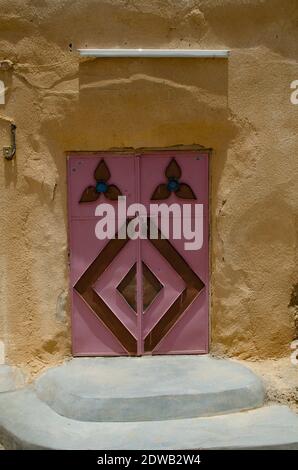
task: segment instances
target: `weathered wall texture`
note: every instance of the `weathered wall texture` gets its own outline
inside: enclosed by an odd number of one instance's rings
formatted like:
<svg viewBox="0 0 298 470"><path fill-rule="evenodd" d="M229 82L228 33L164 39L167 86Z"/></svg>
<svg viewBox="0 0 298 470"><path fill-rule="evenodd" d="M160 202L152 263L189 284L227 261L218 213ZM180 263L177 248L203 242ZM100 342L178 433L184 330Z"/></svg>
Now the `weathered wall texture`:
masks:
<svg viewBox="0 0 298 470"><path fill-rule="evenodd" d="M212 185L212 313L212 352L243 358L265 358L289 355L289 343L295 337L294 324L295 306L289 306L293 286L297 281L297 253L298 107L290 103L290 82L298 78L298 5L296 0L82 0L0 0L0 59L10 59L14 65L12 70L0 71L0 79L7 85L6 104L0 106L0 146L9 144L8 118L17 123L17 158L12 162L0 161L0 217L1 221L0 250L0 339L4 341L7 362L21 365L35 372L70 355L70 335L68 294L66 194L66 151L108 149L112 147L160 147L194 143L213 148L211 169ZM103 59L80 61L75 48L86 47L132 47L231 48L230 60L156 59Z"/></svg>

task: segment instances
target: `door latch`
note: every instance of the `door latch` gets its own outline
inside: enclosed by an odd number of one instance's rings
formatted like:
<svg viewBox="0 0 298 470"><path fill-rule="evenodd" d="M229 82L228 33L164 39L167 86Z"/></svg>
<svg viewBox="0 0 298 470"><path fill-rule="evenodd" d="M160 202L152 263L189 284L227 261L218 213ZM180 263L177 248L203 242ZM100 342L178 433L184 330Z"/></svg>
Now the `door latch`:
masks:
<svg viewBox="0 0 298 470"><path fill-rule="evenodd" d="M11 124L10 130L11 134L11 145L9 146L3 147L3 155L6 160L12 160L15 155L16 151L16 125L12 123Z"/></svg>

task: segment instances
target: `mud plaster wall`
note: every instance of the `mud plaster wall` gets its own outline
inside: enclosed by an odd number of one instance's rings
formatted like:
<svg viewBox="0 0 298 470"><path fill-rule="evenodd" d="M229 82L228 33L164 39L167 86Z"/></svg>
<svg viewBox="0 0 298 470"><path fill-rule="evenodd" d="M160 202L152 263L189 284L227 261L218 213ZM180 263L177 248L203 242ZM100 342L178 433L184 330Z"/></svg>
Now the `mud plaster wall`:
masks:
<svg viewBox="0 0 298 470"><path fill-rule="evenodd" d="M200 1L142 0L93 0L0 0L0 59L10 59L14 65L12 70L0 71L0 76L7 88L5 105L0 106L0 146L9 144L8 118L17 123L17 158L12 162L0 161L1 276L0 281L0 339L5 342L6 362L21 365L34 373L71 355L68 292L66 194L66 151L106 149L113 147L160 147L195 143L214 148L211 165L212 187L212 303L211 318L212 332L211 351L217 354L252 359L289 355L289 344L295 336L294 322L295 306L289 306L293 286L297 281L297 253L298 107L290 103L290 82L298 78L298 5L296 0L205 0ZM232 52L229 60L137 59L101 59L80 61L75 49L85 47L109 47L230 48Z"/></svg>

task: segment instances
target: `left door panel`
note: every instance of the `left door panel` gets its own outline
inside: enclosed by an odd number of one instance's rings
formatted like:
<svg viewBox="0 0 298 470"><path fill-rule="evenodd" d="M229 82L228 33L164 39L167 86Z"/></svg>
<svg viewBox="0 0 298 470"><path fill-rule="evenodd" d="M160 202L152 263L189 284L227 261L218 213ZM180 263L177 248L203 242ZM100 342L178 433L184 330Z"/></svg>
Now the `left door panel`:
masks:
<svg viewBox="0 0 298 470"><path fill-rule="evenodd" d="M135 311L123 297L117 289L129 271L135 266L137 257L137 244L116 238L112 239L99 240L95 234L95 227L99 219L95 215L95 210L99 203L108 202L114 209L117 218L117 200L110 199L109 195L116 187L122 195L126 196L127 204L136 203L135 159L133 155L115 155L100 153L91 156L76 153L68 158L68 199L71 295L72 299L72 344L74 356L123 355L134 355L137 351L137 316ZM93 200L87 202L80 202L84 193Z"/></svg>

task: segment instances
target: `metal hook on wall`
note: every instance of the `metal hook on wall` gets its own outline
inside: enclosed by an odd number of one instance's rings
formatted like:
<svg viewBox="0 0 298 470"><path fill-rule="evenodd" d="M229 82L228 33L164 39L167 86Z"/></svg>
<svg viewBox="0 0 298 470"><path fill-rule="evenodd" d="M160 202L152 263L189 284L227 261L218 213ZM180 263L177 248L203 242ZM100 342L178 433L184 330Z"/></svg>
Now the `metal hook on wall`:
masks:
<svg viewBox="0 0 298 470"><path fill-rule="evenodd" d="M15 155L16 151L16 125L12 123L10 128L11 132L11 145L9 146L3 147L3 154L5 159L8 160L12 160Z"/></svg>

